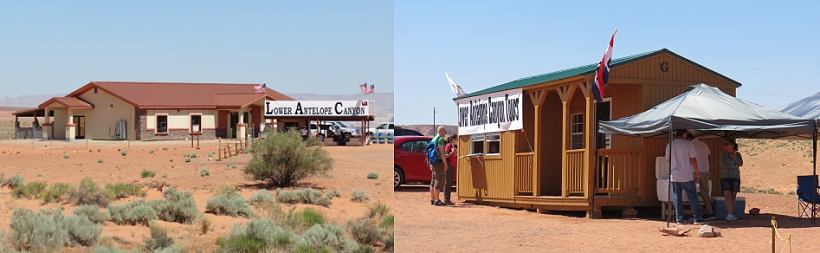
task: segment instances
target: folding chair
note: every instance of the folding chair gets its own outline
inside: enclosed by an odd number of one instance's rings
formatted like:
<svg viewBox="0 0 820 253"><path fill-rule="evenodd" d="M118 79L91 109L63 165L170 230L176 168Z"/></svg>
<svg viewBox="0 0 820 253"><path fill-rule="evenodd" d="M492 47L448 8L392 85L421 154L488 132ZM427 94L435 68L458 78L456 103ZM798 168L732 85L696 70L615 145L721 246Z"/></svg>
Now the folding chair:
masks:
<svg viewBox="0 0 820 253"><path fill-rule="evenodd" d="M817 208L820 206L820 195L817 191L820 187L818 187L818 177L815 175L808 175L806 176L798 176L797 180L798 184L796 191L798 198L798 206L799 218L802 218L803 216L810 217L813 211L816 217L819 212ZM814 196L815 202L812 201Z"/></svg>

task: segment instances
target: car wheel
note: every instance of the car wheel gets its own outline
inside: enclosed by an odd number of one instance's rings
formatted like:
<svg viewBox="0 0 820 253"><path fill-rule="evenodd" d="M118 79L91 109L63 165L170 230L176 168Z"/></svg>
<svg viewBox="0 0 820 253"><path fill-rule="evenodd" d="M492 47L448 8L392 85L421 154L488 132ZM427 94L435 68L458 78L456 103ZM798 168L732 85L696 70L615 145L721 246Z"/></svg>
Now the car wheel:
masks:
<svg viewBox="0 0 820 253"><path fill-rule="evenodd" d="M398 189L401 185L404 180L404 175L400 168L396 167L394 167L394 190Z"/></svg>

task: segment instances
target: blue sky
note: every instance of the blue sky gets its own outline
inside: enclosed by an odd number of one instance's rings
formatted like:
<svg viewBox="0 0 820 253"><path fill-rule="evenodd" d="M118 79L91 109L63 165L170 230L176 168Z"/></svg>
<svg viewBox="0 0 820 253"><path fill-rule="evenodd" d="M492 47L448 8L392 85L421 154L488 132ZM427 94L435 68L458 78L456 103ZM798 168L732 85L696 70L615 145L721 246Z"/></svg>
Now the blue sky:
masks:
<svg viewBox="0 0 820 253"><path fill-rule="evenodd" d="M743 84L736 93L739 98L771 108L776 108L820 91L817 68L820 57L820 18L816 13L820 6L819 1L783 2L765 1L724 3L720 1L570 1L563 3L552 1L395 1L394 67L395 79L395 115L397 124L433 124L433 106L437 111L436 124L456 125L457 119L453 97L443 71L447 69L451 77L468 93L524 77L595 63L602 57L613 30L619 28L614 42L613 59L621 57L666 48Z"/></svg>
<svg viewBox="0 0 820 253"><path fill-rule="evenodd" d="M213 1L2 1L0 7L0 97L25 95L66 94L91 81L227 82L232 83L266 83L269 87L284 93L353 94L359 92L358 83L375 84L376 92L393 92L393 2L372 0L368 1Z"/></svg>

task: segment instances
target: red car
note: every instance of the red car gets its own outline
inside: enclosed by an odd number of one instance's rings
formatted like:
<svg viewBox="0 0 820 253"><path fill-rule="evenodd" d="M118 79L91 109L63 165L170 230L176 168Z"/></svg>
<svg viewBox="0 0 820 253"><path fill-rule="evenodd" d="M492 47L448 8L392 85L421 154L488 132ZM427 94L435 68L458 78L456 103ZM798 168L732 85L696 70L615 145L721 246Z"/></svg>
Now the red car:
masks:
<svg viewBox="0 0 820 253"><path fill-rule="evenodd" d="M413 182L417 182L430 183L432 174L426 161L426 147L433 137L425 136L396 136L394 142L394 190L399 188L403 184Z"/></svg>

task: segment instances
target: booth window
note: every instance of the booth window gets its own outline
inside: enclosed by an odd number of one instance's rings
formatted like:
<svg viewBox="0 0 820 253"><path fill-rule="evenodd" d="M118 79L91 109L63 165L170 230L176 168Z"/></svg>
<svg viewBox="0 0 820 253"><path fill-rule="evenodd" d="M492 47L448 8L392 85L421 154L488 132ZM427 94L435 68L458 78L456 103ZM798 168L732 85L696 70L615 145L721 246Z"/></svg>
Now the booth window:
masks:
<svg viewBox="0 0 820 253"><path fill-rule="evenodd" d="M500 152L500 133L495 132L497 133L489 133L486 135L486 139L488 150L487 154L499 154Z"/></svg>
<svg viewBox="0 0 820 253"><path fill-rule="evenodd" d="M471 143L470 148L471 154L483 154L484 152L484 134L473 134L475 135L471 135Z"/></svg>
<svg viewBox="0 0 820 253"><path fill-rule="evenodd" d="M201 115L191 115L191 132L194 133L200 133L201 131Z"/></svg>
<svg viewBox="0 0 820 253"><path fill-rule="evenodd" d="M583 139L584 125L584 118L582 113L571 114L571 138L570 136L571 145L570 149L583 149L584 147Z"/></svg>
<svg viewBox="0 0 820 253"><path fill-rule="evenodd" d="M168 117L167 115L157 115L156 118L156 132L159 133L167 133L168 131L167 125Z"/></svg>

